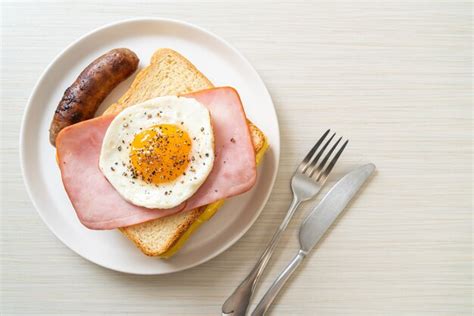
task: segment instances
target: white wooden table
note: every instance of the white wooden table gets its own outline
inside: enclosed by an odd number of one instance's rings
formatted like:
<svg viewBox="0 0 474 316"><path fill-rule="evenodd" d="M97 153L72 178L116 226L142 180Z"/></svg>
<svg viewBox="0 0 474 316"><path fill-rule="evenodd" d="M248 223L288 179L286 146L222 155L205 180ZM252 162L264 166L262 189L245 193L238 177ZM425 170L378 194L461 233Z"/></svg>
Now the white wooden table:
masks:
<svg viewBox="0 0 474 316"><path fill-rule="evenodd" d="M1 117L1 223L1 314L86 314L217 315L225 298L247 273L284 215L290 196L288 185L294 167L318 135L329 126L350 138L351 142L331 182L355 165L371 161L377 165L378 173L315 253L310 256L276 302L272 315L470 315L472 311L472 174L471 6L469 1L400 1L349 1L208 2L83 1L67 4L60 2L2 2ZM235 246L213 260L191 270L171 275L151 277L127 275L107 270L86 261L65 247L44 225L27 197L20 173L18 150L19 129L25 103L38 77L55 55L79 36L105 23L138 16L172 17L200 25L228 40L248 58L262 76L274 99L281 126L282 152L280 170L270 201L254 226ZM257 295L258 299L295 252L297 226L308 209L307 205L291 224L277 251Z"/></svg>

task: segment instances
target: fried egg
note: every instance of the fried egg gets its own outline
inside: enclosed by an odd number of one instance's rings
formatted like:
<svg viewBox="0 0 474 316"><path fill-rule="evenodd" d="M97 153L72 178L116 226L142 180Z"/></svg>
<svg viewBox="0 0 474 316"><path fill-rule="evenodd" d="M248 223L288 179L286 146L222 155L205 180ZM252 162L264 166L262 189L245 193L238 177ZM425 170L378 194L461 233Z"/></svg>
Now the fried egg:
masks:
<svg viewBox="0 0 474 316"><path fill-rule="evenodd" d="M111 184L124 199L135 205L153 209L165 209L177 206L192 196L205 181L212 169L214 161L214 139L209 112L206 107L194 99L182 97L168 96L154 99L129 107L116 116L108 128L103 140L99 161L99 168Z"/></svg>

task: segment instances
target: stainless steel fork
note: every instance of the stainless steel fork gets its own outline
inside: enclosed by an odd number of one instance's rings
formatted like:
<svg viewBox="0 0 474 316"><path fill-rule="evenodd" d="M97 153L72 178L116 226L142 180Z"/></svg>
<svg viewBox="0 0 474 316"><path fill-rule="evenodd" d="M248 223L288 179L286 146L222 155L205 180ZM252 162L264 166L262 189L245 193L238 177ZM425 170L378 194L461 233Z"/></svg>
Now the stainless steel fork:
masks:
<svg viewBox="0 0 474 316"><path fill-rule="evenodd" d="M301 203L310 199L314 198L321 189L334 166L347 145L348 141L347 139L332 158L326 168L325 167L343 137L339 138L326 154L320 163L319 161L335 136L335 132L325 143L320 150L319 148L331 130L327 130L323 135L316 143L297 168L291 180L291 186L293 198L286 216L275 233L267 247L250 273L240 285L235 290L231 296L227 299L222 307L222 315L245 316L251 298L257 283L273 253L275 247L298 207Z"/></svg>

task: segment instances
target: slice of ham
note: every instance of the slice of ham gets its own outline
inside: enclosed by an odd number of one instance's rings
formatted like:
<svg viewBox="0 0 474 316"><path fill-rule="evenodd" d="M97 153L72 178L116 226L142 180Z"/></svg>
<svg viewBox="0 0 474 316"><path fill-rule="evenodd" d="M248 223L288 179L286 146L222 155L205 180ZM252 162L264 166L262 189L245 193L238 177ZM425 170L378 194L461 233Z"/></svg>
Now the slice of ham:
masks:
<svg viewBox="0 0 474 316"><path fill-rule="evenodd" d="M187 202L186 209L190 210L200 206L209 204L221 199L237 195L250 189L254 184L256 180L256 170L255 153L247 123L246 117L238 94L236 90L229 87L206 90L188 95L207 107L211 114L211 117L215 140L215 153L216 157L211 173L203 184L193 196Z"/></svg>
<svg viewBox="0 0 474 316"><path fill-rule="evenodd" d="M256 178L255 154L244 111L238 93L232 88L224 87L200 91L184 96L194 98L208 108L210 112L214 132L216 157L212 171L204 183L191 198L175 208L163 210L159 209L148 209L134 205L124 200L103 175L98 166L99 157L103 138L113 116L103 116L73 125L62 130L57 137L56 144L59 165L64 186L81 223L91 229L112 229L136 224L196 208L219 200L237 195L247 191L255 184Z"/></svg>
<svg viewBox="0 0 474 316"><path fill-rule="evenodd" d="M134 205L124 200L103 175L98 166L99 157L102 143L105 133L114 116L104 116L73 125L60 132L57 138L57 147L58 161L64 186L80 221L85 226L92 229L108 229L130 225L130 223L137 223L165 216L171 215L184 209L186 202L172 209L162 210L152 210Z"/></svg>

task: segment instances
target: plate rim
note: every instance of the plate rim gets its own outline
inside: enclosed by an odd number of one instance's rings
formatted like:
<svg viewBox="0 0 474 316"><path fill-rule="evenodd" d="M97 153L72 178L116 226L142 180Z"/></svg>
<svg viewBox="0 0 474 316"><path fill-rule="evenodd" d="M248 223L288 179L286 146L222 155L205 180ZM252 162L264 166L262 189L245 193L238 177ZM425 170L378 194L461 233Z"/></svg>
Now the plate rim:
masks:
<svg viewBox="0 0 474 316"><path fill-rule="evenodd" d="M254 224L261 214L266 205L274 187L280 164L280 151L281 139L279 121L275 106L271 96L263 80L256 70L243 54L238 51L235 47L219 36L197 25L181 20L171 18L157 17L137 17L139 18L124 19L102 25L87 32L72 42L58 53L42 72L32 89L29 97L22 117L19 136L19 145L20 169L24 184L30 201L43 222L54 235L57 238L68 248L79 256L94 264L110 270L128 274L139 275L162 275L174 273L190 269L202 264L215 258L231 247L239 240L243 237ZM276 142L278 145L278 153L274 155L275 163L268 191L263 199L262 205L257 211L257 216L232 239L228 242L220 249L211 255L195 261L191 264L180 267L172 271L157 272L155 271L132 271L114 267L102 262L98 262L86 253L79 252L59 235L45 217L38 207L37 203L33 197L32 190L30 186L31 180L26 173L25 142L26 127L25 123L31 114L31 110L34 98L38 91L39 87L43 82L45 77L56 62L68 51L90 36L103 31L120 25L141 22L157 22L174 24L195 29L206 34L226 46L244 62L262 85L265 91L262 91L271 102L276 120Z"/></svg>

